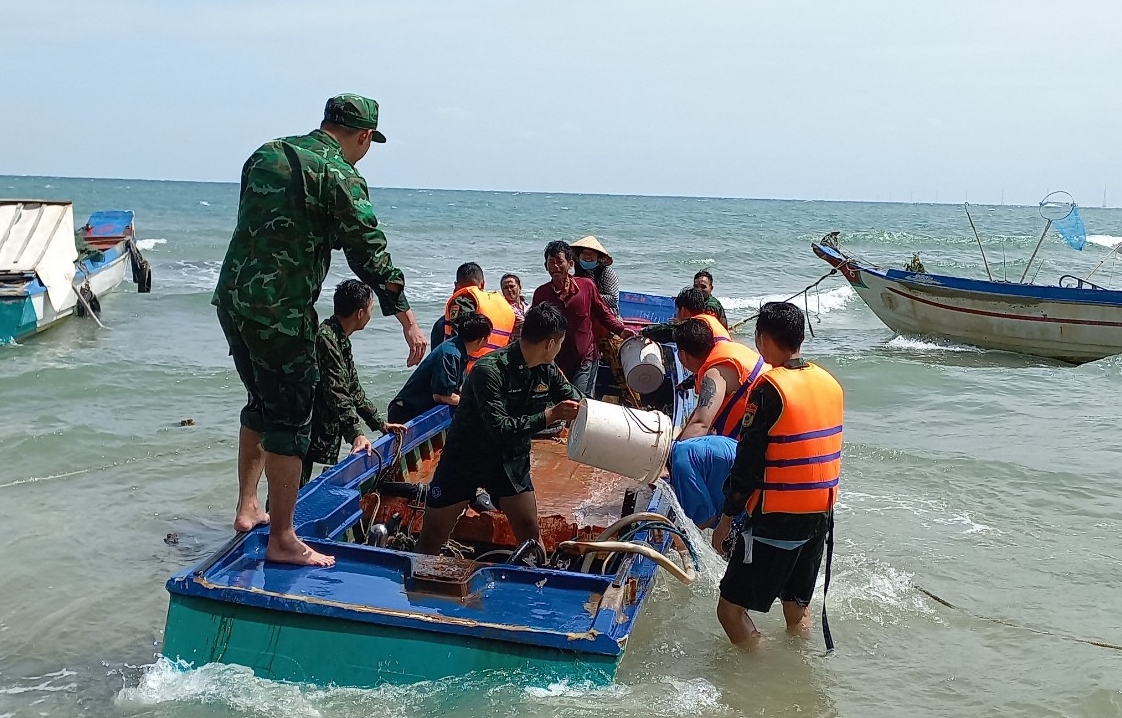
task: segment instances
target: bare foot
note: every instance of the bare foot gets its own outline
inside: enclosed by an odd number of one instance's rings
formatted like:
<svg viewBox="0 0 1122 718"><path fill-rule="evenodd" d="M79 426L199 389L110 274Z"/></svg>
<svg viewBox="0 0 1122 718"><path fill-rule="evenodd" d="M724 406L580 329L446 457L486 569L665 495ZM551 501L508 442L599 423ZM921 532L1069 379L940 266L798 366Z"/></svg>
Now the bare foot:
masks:
<svg viewBox="0 0 1122 718"><path fill-rule="evenodd" d="M265 560L270 562L319 567L330 567L335 565L335 558L315 551L298 539L293 546L280 547L275 541L270 541L266 549Z"/></svg>
<svg viewBox="0 0 1122 718"><path fill-rule="evenodd" d="M234 523L235 530L239 532L247 532L253 530L256 526L268 524L270 520L269 514L262 510L255 500L250 506L243 506L239 504Z"/></svg>

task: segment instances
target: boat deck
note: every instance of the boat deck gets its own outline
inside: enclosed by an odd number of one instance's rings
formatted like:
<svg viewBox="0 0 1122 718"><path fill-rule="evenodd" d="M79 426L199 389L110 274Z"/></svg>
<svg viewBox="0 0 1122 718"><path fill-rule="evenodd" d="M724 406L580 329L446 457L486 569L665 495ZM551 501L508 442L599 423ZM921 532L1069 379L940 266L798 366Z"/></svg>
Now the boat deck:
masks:
<svg viewBox="0 0 1122 718"><path fill-rule="evenodd" d="M564 438L534 440L531 461L531 472L538 504L539 521L546 550L551 553L558 542L579 536L582 540L593 537L621 516L626 489L643 489L646 496L651 492L645 485L610 472L573 462L567 456L567 445ZM479 513L469 508L457 525L452 538L463 544L487 544L495 546L513 546L516 542L505 515L499 512ZM384 497L377 507L369 500L365 500L366 513L375 510L374 523L385 523L396 511L411 521L420 509L404 498ZM420 462L408 475L408 482L429 484L438 462L437 455ZM412 528L418 530L423 518L416 516L417 522Z"/></svg>

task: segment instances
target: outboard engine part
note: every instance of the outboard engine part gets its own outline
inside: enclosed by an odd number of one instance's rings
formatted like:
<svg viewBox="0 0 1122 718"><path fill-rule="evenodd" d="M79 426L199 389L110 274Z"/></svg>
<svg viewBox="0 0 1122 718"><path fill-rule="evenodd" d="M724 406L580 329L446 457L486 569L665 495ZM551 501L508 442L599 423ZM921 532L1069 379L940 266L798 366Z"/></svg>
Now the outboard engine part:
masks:
<svg viewBox="0 0 1122 718"><path fill-rule="evenodd" d="M382 524L374 524L369 529L366 542L368 546L385 547L389 534L386 525Z"/></svg>
<svg viewBox="0 0 1122 718"><path fill-rule="evenodd" d="M527 539L518 546L505 563L508 564L536 567L544 566L547 558L544 549L540 543L533 539Z"/></svg>
<svg viewBox="0 0 1122 718"><path fill-rule="evenodd" d="M384 528L388 536L392 536L398 533L401 527L402 519L400 512L394 512L388 521L384 524Z"/></svg>

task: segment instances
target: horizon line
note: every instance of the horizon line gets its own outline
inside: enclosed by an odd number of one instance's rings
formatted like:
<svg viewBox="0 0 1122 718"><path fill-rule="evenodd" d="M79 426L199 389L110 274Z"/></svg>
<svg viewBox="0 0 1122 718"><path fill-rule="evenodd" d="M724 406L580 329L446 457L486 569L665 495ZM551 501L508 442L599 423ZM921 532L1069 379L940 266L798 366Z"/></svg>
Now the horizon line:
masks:
<svg viewBox="0 0 1122 718"><path fill-rule="evenodd" d="M682 194L648 194L617 192L586 192L531 190L462 188L437 187L374 186L373 189L388 190L456 192L469 192L499 194L511 194L622 197L681 199L698 199L795 202L809 203L813 202L864 204L937 205L956 206L970 204L977 207L1034 207L1038 204L1009 203L1005 204L959 202L939 201L834 199L787 197L753 197L726 195ZM0 174L0 177L102 181L144 182L239 185L239 182L214 180L159 179L136 177L101 177L25 174ZM1112 206L1086 206L1076 204L1082 209L1117 209Z"/></svg>

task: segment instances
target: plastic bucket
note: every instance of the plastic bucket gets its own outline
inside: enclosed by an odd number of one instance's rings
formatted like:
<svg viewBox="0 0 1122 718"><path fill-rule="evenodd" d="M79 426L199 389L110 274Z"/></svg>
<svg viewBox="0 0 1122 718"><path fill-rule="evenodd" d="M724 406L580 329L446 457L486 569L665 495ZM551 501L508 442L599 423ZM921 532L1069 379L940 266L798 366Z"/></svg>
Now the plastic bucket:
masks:
<svg viewBox="0 0 1122 718"><path fill-rule="evenodd" d="M620 347L620 360L627 384L633 390L641 394L649 394L657 390L665 379L666 371L663 362L661 347L656 343L650 343L642 337L636 336L624 341Z"/></svg>
<svg viewBox="0 0 1122 718"><path fill-rule="evenodd" d="M666 463L674 434L671 419L661 412L637 410L622 406L586 399L581 402L578 414L570 429L567 453L571 460L637 480L652 481L658 477Z"/></svg>

